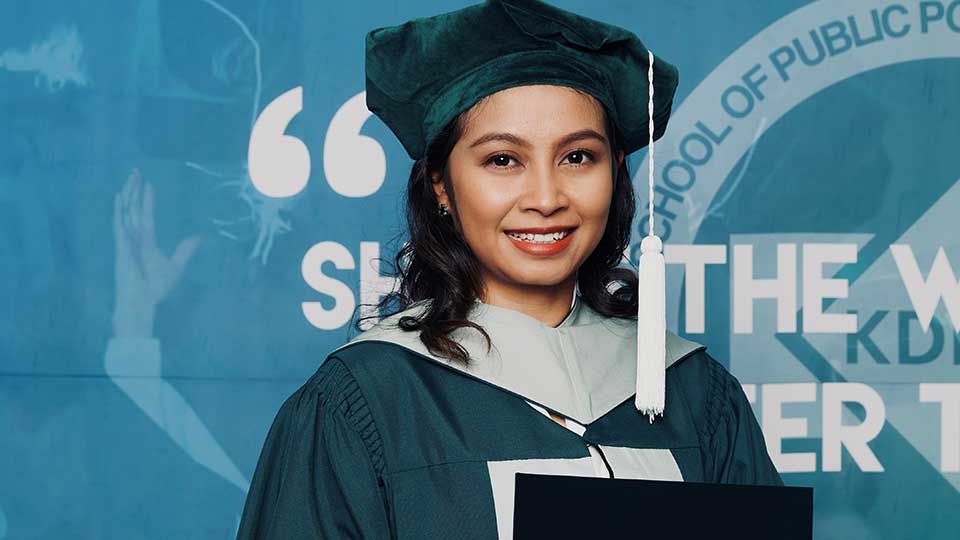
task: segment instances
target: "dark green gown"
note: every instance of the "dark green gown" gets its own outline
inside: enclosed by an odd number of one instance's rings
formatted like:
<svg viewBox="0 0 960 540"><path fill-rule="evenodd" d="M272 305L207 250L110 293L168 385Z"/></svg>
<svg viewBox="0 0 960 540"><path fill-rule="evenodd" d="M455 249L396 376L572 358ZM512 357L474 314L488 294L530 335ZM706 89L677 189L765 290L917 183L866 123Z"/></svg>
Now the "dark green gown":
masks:
<svg viewBox="0 0 960 540"><path fill-rule="evenodd" d="M430 354L415 335L395 328L396 314L332 352L306 383L285 401L268 433L243 510L238 539L262 540L335 538L460 539L511 538L514 472L594 476L590 446L602 448L606 467L602 476L705 482L783 485L768 455L761 430L739 382L700 345L668 332L665 411L652 423L634 408L636 321L604 318L575 298L569 315L555 328L524 314L477 301L471 318L489 332L495 348L489 351L475 329L459 329L453 334L476 362L465 369ZM583 426L582 436L543 415L541 409L557 413Z"/></svg>

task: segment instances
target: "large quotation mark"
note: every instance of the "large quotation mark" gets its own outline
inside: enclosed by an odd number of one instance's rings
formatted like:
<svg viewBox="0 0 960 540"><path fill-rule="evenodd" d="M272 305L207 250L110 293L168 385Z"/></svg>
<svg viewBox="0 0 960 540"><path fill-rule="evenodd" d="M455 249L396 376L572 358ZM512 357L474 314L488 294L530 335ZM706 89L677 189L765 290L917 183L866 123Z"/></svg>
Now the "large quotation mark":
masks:
<svg viewBox="0 0 960 540"><path fill-rule="evenodd" d="M290 197L299 193L306 187L311 170L310 152L303 141L285 132L290 122L302 109L302 87L297 87L277 97L261 112L252 129L248 151L248 170L253 185L264 195L275 198ZM323 159L325 177L331 188L340 195L347 197L365 197L374 193L383 185L386 174L386 157L381 145L372 138L359 133L371 113L365 105L365 92L361 92L344 103L333 116L325 135Z"/></svg>
<svg viewBox="0 0 960 540"><path fill-rule="evenodd" d="M360 130L372 113L367 108L365 102L365 92L361 92L344 103L332 118L325 137L323 159L325 176L332 189L339 194L346 197L366 197L376 192L384 182L386 171L386 161L385 154L380 144L373 138L360 134Z"/></svg>
<svg viewBox="0 0 960 540"><path fill-rule="evenodd" d="M299 193L306 187L310 173L311 163L309 151L303 141L285 132L290 122L302 109L302 86L298 86L275 98L259 115L251 131L248 149L248 170L250 178L256 189L268 197L279 198L290 197Z"/></svg>

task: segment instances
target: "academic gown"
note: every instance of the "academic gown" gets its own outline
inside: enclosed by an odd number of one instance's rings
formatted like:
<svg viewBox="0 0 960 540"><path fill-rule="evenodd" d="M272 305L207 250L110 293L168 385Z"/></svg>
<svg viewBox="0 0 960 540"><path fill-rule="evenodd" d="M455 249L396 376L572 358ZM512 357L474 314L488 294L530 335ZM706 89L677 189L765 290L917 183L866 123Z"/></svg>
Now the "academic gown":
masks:
<svg viewBox="0 0 960 540"><path fill-rule="evenodd" d="M636 319L607 318L590 309L575 292L570 313L554 328L524 313L476 301L468 317L488 331L494 347L488 351L483 337L473 328L458 329L451 334L471 355L471 365L464 367L430 353L415 333L396 328L398 318L426 308L424 301L386 319L329 354L317 371L283 403L268 433L243 510L237 539L252 540L337 538L416 539L512 539L514 478L516 472L702 482L783 485L768 455L759 426L739 382L700 345L667 331L666 410L652 423L635 409ZM547 416L549 411L566 418L566 428Z"/></svg>

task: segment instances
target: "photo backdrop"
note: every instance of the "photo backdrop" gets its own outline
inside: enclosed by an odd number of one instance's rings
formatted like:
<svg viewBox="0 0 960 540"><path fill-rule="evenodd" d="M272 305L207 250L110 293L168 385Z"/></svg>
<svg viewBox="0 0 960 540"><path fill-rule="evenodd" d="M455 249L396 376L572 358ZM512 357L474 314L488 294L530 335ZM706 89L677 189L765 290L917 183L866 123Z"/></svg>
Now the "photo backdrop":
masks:
<svg viewBox="0 0 960 540"><path fill-rule="evenodd" d="M402 241L402 193L412 163L390 131L364 107L363 44L367 30L466 6L465 1L149 0L12 0L0 10L0 538L233 538L264 436L280 404L348 337L354 312L392 286L388 263ZM707 347L744 385L778 468L788 484L815 487L816 538L957 538L960 501L960 1L614 1L556 0L555 5L633 30L655 53L679 67L680 83L667 135L655 145L657 230L666 243L669 328ZM628 159L645 209L647 149ZM640 211L630 253L634 265L647 224Z"/></svg>

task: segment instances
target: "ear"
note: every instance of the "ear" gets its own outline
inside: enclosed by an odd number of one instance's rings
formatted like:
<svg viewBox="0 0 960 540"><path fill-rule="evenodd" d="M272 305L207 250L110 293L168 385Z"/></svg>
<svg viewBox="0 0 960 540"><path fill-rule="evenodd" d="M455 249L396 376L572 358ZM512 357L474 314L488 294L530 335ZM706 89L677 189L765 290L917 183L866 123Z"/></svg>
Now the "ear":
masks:
<svg viewBox="0 0 960 540"><path fill-rule="evenodd" d="M617 159L618 163L618 168L622 167L624 163L624 160L625 156L623 151L622 149L618 151Z"/></svg>
<svg viewBox="0 0 960 540"><path fill-rule="evenodd" d="M438 203L446 205L449 209L450 206L444 185L440 178L440 174L437 170L429 173L430 175L432 184Z"/></svg>

